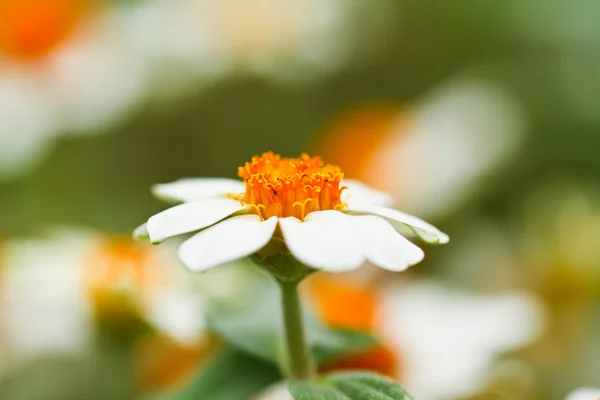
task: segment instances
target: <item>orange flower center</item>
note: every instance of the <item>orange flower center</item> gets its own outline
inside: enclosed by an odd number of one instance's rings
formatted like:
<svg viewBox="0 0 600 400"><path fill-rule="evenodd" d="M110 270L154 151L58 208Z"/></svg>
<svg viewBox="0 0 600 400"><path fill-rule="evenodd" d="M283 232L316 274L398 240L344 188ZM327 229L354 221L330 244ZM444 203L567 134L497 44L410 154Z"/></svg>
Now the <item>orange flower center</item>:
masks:
<svg viewBox="0 0 600 400"><path fill-rule="evenodd" d="M303 221L307 214L314 211L343 209L345 205L341 200L341 193L347 187L339 187L344 174L339 167L333 165L325 164L320 157L311 157L303 153L300 158L283 158L279 155L269 152L253 158L238 170L238 174L244 181L246 190L241 199L243 203L252 206L253 213L258 215L264 220L273 216L282 217L295 217Z"/></svg>

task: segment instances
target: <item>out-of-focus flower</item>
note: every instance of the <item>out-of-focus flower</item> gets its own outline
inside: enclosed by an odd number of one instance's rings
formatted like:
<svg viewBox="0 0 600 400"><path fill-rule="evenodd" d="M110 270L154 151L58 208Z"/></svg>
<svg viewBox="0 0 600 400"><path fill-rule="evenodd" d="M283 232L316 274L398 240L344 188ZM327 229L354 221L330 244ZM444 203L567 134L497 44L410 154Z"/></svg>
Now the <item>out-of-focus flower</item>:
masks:
<svg viewBox="0 0 600 400"><path fill-rule="evenodd" d="M11 364L17 363L21 360L42 354L53 353L80 355L90 344L92 332L91 323L91 304L86 298L83 273L84 255L81 251L73 251L73 247L86 248L86 240L84 236L60 235L63 237L46 240L13 240L6 243L2 264L1 314L2 322L0 326L4 342L8 350L6 355Z"/></svg>
<svg viewBox="0 0 600 400"><path fill-rule="evenodd" d="M194 344L202 340L204 323L202 301L184 285L178 270L169 266L170 259L160 250L119 238L113 238L80 230L61 230L45 238L12 240L7 243L3 260L1 296L1 335L8 351L5 355L12 364L44 354L64 354L82 357L87 352L96 332L95 327L107 327L111 329L130 329L141 324L183 344Z"/></svg>
<svg viewBox="0 0 600 400"><path fill-rule="evenodd" d="M184 387L198 374L211 359L220 346L216 340L207 336L204 340L193 343L179 343L165 335L156 334L144 336L136 342L132 355L135 384L138 393L142 394L151 393L173 393Z"/></svg>
<svg viewBox="0 0 600 400"><path fill-rule="evenodd" d="M575 390L568 395L565 400L600 400L600 388L581 388L576 390Z"/></svg>
<svg viewBox="0 0 600 400"><path fill-rule="evenodd" d="M475 190L482 187L480 180L503 163L515 152L523 133L523 116L514 99L503 88L483 80L463 78L449 82L427 94L414 105L400 106L387 102L377 102L348 111L335 121L326 133L320 147L325 157L344 168L348 176L362 181L391 193L398 204L408 211L430 217L449 212L463 201Z"/></svg>
<svg viewBox="0 0 600 400"><path fill-rule="evenodd" d="M36 59L47 55L59 46L76 28L81 21L84 12L91 1L85 0L3 0L0 4L0 52L11 57L27 59Z"/></svg>
<svg viewBox="0 0 600 400"><path fill-rule="evenodd" d="M529 196L522 213L517 214L516 226L520 270L527 274L526 283L545 299L552 311L551 328L540 343L533 350L540 368L563 377L570 387L578 382L567 380L572 378L573 365L577 365L581 374L587 374L600 368L600 359L593 339L598 336L598 327L595 323L595 308L600 297L600 256L597 243L600 232L600 193L595 186L588 186L559 183L537 190ZM581 351L584 345L587 351Z"/></svg>
<svg viewBox="0 0 600 400"><path fill-rule="evenodd" d="M73 12L78 19L64 34L60 41L47 42L42 54L41 47L26 58L19 58L8 53L4 54L0 70L0 144L0 179L11 178L26 171L38 161L58 135L71 134L96 133L120 120L144 91L148 68L140 66L143 60L128 59L127 41L118 36L124 28L115 22L116 17L86 3L55 0L42 0L39 10L37 3L27 0L25 8L15 6L16 11L25 15L12 16L32 24L32 16L26 14L30 11L41 18L51 18L47 25L34 23L32 35L44 37L53 33L44 31L63 21L53 19L54 13L62 13L61 7L73 7L82 11Z"/></svg>
<svg viewBox="0 0 600 400"><path fill-rule="evenodd" d="M357 50L358 36L365 47L372 49L379 47L386 30L381 28L392 24L390 2L382 1L365 7L361 2L332 0L319 1L309 0L300 3L289 0L253 0L240 3L233 0L214 2L203 0L192 0L190 3L200 23L195 24L202 30L200 34L208 39L212 52L213 59L219 60L223 68L230 70L248 70L289 81L299 80L306 81L307 77L319 76L337 68L352 57L352 52ZM359 14L362 25L371 21L369 30L358 30L356 18Z"/></svg>
<svg viewBox="0 0 600 400"><path fill-rule="evenodd" d="M193 270L200 271L251 255L261 249L275 236L283 240L293 256L310 267L333 271L343 271L357 268L367 260L386 269L400 271L421 261L424 255L422 250L396 232L392 223L397 223L410 228L425 242L446 243L450 238L435 227L417 218L384 206L388 199L386 195L353 181L343 180L343 174L338 167L324 164L322 160L304 155L299 159L285 158L270 152L255 157L238 170L243 181L224 179L188 179L155 186L154 191L158 196L185 202L153 216L148 220L146 228L152 242L158 242L174 236L207 228L183 243L179 249L179 255L183 263Z"/></svg>
<svg viewBox="0 0 600 400"><path fill-rule="evenodd" d="M479 295L450 290L433 283L414 284L401 287L393 286L379 291L351 284L341 284L339 280L317 284L314 289L316 311L334 326L374 333L380 339L381 347L363 354L352 355L333 364L329 368L360 368L373 370L394 376L419 399L430 400L451 400L474 395L486 388L493 376L493 366L498 356L525 346L538 337L543 326L543 311L538 301L532 296L521 293L507 293L495 295ZM348 313L349 304L361 304L356 313Z"/></svg>
<svg viewBox="0 0 600 400"><path fill-rule="evenodd" d="M402 380L418 398L436 400L454 399L473 395L485 388L492 377L494 360L502 354L516 350L533 342L541 334L543 325L543 314L541 305L534 297L523 292L494 295L479 295L452 291L436 285L424 285L393 291L387 294L383 304L381 318L383 335L404 355L405 372Z"/></svg>
<svg viewBox="0 0 600 400"><path fill-rule="evenodd" d="M552 304L563 303L585 302L600 295L600 255L597 248L597 239L600 234L600 209L598 201L600 193L589 188L558 185L541 190L531 195L527 203L523 217L524 225L521 237L523 262L533 274L532 281L539 285L538 289L546 295Z"/></svg>
<svg viewBox="0 0 600 400"><path fill-rule="evenodd" d="M259 72L265 76L305 81L312 71L326 73L347 61L354 49L353 34L359 33L353 20L362 11L374 17L369 19L379 28L387 24L386 1L377 6L363 7L360 3L335 0L304 2L300 4L287 0L256 0L247 2L192 0L150 0L100 6L96 0L5 0L0 6L0 179L12 178L35 164L57 135L84 135L102 132L125 119L142 100L159 101L169 100L198 89L207 82L240 70ZM379 40L367 40L369 48L375 48ZM363 40L365 30L361 29L360 36Z"/></svg>
<svg viewBox="0 0 600 400"><path fill-rule="evenodd" d="M18 172L23 171L39 159L53 139L52 135L58 130L61 111L50 89L40 73L51 56L75 35L84 23L86 12L91 3L86 0L8 0L0 2L0 179L13 176Z"/></svg>
<svg viewBox="0 0 600 400"><path fill-rule="evenodd" d="M523 205L515 209L506 226L490 220L467 223L462 228L463 232L456 232L457 239L448 263L444 268L452 272L452 277L473 286L486 290L496 291L508 288L520 288L534 293L542 299L549 310L545 334L526 352L527 362L542 376L551 377L549 382L540 379L540 391L548 393L558 392L573 387L586 377L593 383L600 366L600 354L596 345L598 335L597 306L600 295L600 255L597 248L597 239L600 235L600 193L597 187L573 183L556 182L534 189L531 193L523 195Z"/></svg>

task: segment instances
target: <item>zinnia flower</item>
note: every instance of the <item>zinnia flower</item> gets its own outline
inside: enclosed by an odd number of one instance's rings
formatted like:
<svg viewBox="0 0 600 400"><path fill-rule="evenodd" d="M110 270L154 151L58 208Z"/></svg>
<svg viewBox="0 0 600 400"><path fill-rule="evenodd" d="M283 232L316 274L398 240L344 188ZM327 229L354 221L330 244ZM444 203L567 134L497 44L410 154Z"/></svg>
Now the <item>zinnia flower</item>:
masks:
<svg viewBox="0 0 600 400"><path fill-rule="evenodd" d="M342 179L344 175L339 167L326 164L319 158L304 154L299 158L285 158L269 152L255 157L239 169L238 174L244 181L210 178L184 179L167 184L156 185L153 189L154 195L184 203L152 216L145 225L137 229L136 236L143 236L146 232L154 244L174 236L196 231L201 231L182 244L179 249L180 260L191 270L200 271L253 254L265 246L274 237L284 240L287 247L294 257L309 267L332 271L342 271L357 268L367 260L387 270L400 271L423 260L424 252L396 231L406 226L423 240L430 243L448 243L449 237L433 226L415 217L388 207L391 197L356 181Z"/></svg>

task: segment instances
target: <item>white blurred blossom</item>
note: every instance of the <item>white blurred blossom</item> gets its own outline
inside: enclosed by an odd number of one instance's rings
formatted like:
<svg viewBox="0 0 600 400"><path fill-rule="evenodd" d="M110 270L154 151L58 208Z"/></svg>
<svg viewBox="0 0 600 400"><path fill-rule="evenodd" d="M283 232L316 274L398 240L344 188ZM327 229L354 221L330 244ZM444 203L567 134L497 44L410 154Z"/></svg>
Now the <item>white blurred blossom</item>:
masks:
<svg viewBox="0 0 600 400"><path fill-rule="evenodd" d="M344 112L327 131L322 144L323 155L346 170L349 176L392 194L397 204L408 211L431 218L446 215L487 187L490 175L508 163L516 154L524 138L526 123L523 109L517 99L505 87L485 78L465 74L435 87L412 104L402 105L383 102L374 102Z"/></svg>
<svg viewBox="0 0 600 400"><path fill-rule="evenodd" d="M475 294L452 290L433 283L427 283L391 289L384 296L380 316L380 329L384 339L403 357L404 369L400 382L411 391L418 400L452 400L475 395L488 385L493 377L495 360L504 353L514 351L531 343L540 336L544 325L544 311L538 300L529 294L517 292L498 294Z"/></svg>
<svg viewBox="0 0 600 400"><path fill-rule="evenodd" d="M406 210L429 217L450 211L482 187L482 180L499 167L505 164L516 151L524 134L524 121L522 112L514 97L502 87L482 79L464 78L449 81L424 96L407 115L399 114L398 122L392 126L390 134L383 140L366 173L367 177L377 175L380 179L380 187L395 195L397 200ZM395 171L395 174L381 174L382 170Z"/></svg>
<svg viewBox="0 0 600 400"><path fill-rule="evenodd" d="M128 318L139 318L157 330L184 345L196 343L204 338L205 323L203 302L187 283L184 270L162 249L142 245L123 238L114 238L81 229L64 228L43 236L27 239L10 239L5 243L1 259L0 302L0 337L5 347L3 356L12 363L46 354L84 356L90 347L98 324L121 323Z"/></svg>
<svg viewBox="0 0 600 400"><path fill-rule="evenodd" d="M31 61L16 61L4 56L0 65L0 179L12 178L34 166L48 149L53 140L60 135L85 135L103 132L127 118L145 101L170 100L201 89L205 84L218 78L243 71L282 81L304 81L330 72L347 62L357 44L353 37L361 37L367 48L377 48L378 35L365 35L356 26L357 15L366 16L382 35L381 26L389 25L389 12L382 11L391 4L385 0L378 6L363 7L360 2L337 0L295 2L288 0L216 1L202 0L148 0L91 9L74 33L43 59Z"/></svg>

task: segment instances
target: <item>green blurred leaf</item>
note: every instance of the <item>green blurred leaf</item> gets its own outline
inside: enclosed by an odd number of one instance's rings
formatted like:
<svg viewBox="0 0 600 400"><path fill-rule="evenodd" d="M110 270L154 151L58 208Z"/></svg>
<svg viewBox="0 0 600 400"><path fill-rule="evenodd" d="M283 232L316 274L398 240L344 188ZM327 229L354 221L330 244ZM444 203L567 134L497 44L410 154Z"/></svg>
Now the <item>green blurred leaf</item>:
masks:
<svg viewBox="0 0 600 400"><path fill-rule="evenodd" d="M376 342L372 335L363 333L350 331L333 329L325 327L315 320L315 324L309 334L311 350L315 358L316 362L320 364L338 357L361 352L365 350L376 347Z"/></svg>
<svg viewBox="0 0 600 400"><path fill-rule="evenodd" d="M283 324L282 320L279 290L274 282L269 281L262 284L261 288L256 291L262 294L238 303L235 307L226 307L214 306L209 312L209 324L212 329L229 342L237 347L266 361L281 365L283 350ZM305 309L305 326L310 347L315 359L319 363L330 360L336 357L354 352L358 352L375 346L376 342L372 336L367 334L328 328L321 324L314 315Z"/></svg>
<svg viewBox="0 0 600 400"><path fill-rule="evenodd" d="M289 389L295 400L414 400L399 384L389 379L376 374L363 372L347 372L329 375L316 382L295 382L291 383Z"/></svg>
<svg viewBox="0 0 600 400"><path fill-rule="evenodd" d="M191 384L178 394L169 398L169 400L246 400L251 396L273 383L281 380L281 376L274 367L264 362L232 348L226 348L221 351L210 364Z"/></svg>

